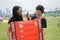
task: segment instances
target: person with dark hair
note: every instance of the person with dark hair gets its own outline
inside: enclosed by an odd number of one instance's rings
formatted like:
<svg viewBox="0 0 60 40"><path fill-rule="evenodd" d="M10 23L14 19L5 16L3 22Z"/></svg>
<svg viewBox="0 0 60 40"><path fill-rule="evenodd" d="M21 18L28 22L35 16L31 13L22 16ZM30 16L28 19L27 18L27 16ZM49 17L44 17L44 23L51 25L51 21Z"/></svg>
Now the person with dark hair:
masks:
<svg viewBox="0 0 60 40"><path fill-rule="evenodd" d="M12 17L10 19L8 23L9 24L12 22L19 21L23 21L22 12L22 7L18 6L14 6L12 10L13 14L12 12ZM8 34L9 40L12 40L10 33L11 31L10 25L8 28Z"/></svg>
<svg viewBox="0 0 60 40"><path fill-rule="evenodd" d="M30 20L30 16L28 12L27 11L27 16L26 14L27 20Z"/></svg>
<svg viewBox="0 0 60 40"><path fill-rule="evenodd" d="M22 14L22 8L19 6L14 6L12 11L13 11L12 17L11 18L8 23L9 25L10 22L17 21L23 21Z"/></svg>
<svg viewBox="0 0 60 40"><path fill-rule="evenodd" d="M36 13L34 13L31 19L32 21L32 19L36 19L37 17Z"/></svg>
<svg viewBox="0 0 60 40"><path fill-rule="evenodd" d="M31 18L32 20L38 18L43 17L42 14L44 13L44 9L45 9L42 5L38 5L36 8L36 13L33 15L36 15ZM41 18L42 27L45 28L47 27L46 22L45 16L42 20Z"/></svg>
<svg viewBox="0 0 60 40"><path fill-rule="evenodd" d="M32 20L37 19L41 20L37 23L41 23L39 24L41 27L43 31L43 35L45 30L43 29L46 28L47 28L46 18L43 16L41 15L44 13L44 9L45 9L42 5L38 5L36 8L36 16L34 16L31 18ZM40 25L40 24L41 24L42 25ZM43 38L42 37L42 39L43 39Z"/></svg>

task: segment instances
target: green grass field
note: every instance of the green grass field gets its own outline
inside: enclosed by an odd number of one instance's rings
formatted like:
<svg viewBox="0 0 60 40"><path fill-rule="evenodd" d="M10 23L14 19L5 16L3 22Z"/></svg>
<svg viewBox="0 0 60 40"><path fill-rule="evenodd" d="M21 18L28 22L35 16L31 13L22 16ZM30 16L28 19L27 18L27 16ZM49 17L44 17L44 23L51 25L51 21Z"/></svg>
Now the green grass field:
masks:
<svg viewBox="0 0 60 40"><path fill-rule="evenodd" d="M46 35L46 40L60 40L60 27L57 26L58 20L60 20L60 17L46 17L47 21L47 27L45 31L46 31L45 35L46 33L45 37ZM7 34L7 30L8 24L3 22L2 23L2 27L0 23L0 40L8 40Z"/></svg>

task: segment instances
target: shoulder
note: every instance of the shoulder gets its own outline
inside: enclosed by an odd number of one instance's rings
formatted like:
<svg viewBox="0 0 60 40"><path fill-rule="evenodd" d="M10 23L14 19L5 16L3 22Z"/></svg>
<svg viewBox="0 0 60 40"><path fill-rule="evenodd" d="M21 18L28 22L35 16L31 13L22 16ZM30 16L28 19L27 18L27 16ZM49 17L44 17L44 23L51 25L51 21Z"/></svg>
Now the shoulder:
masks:
<svg viewBox="0 0 60 40"><path fill-rule="evenodd" d="M41 21L45 22L46 20L47 19L43 16L39 17L41 18Z"/></svg>
<svg viewBox="0 0 60 40"><path fill-rule="evenodd" d="M10 18L9 22L8 20L8 25L9 23L14 21L14 18Z"/></svg>
<svg viewBox="0 0 60 40"><path fill-rule="evenodd" d="M41 20L46 20L46 18L42 18Z"/></svg>

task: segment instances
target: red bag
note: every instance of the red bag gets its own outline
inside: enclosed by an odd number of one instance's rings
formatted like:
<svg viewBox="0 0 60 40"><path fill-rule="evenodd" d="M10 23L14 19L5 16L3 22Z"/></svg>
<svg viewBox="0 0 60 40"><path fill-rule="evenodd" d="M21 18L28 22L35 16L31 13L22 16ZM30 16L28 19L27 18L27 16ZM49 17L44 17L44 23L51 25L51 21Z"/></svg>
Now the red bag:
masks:
<svg viewBox="0 0 60 40"><path fill-rule="evenodd" d="M37 20L28 20L26 21L21 21L15 22L11 22L11 28L12 36L12 40L40 40L40 36L41 38L40 33L42 32L38 31L42 28L39 29L38 25Z"/></svg>

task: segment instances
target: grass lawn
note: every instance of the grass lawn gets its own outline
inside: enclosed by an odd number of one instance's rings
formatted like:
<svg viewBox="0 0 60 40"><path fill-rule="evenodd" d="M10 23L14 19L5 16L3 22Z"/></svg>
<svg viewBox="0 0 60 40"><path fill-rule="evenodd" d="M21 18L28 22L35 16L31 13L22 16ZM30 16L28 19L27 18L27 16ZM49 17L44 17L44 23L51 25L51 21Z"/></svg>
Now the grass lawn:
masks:
<svg viewBox="0 0 60 40"><path fill-rule="evenodd" d="M46 33L46 40L60 40L60 27L57 26L58 20L60 20L60 17L46 17L47 21L47 27L45 31L46 31L45 35ZM0 22L0 40L8 40L7 34L7 30L8 24L4 22L2 22L2 27Z"/></svg>
<svg viewBox="0 0 60 40"><path fill-rule="evenodd" d="M60 40L60 27L57 26L58 20L60 20L60 17L46 17L47 21L47 25L46 34L46 40Z"/></svg>

